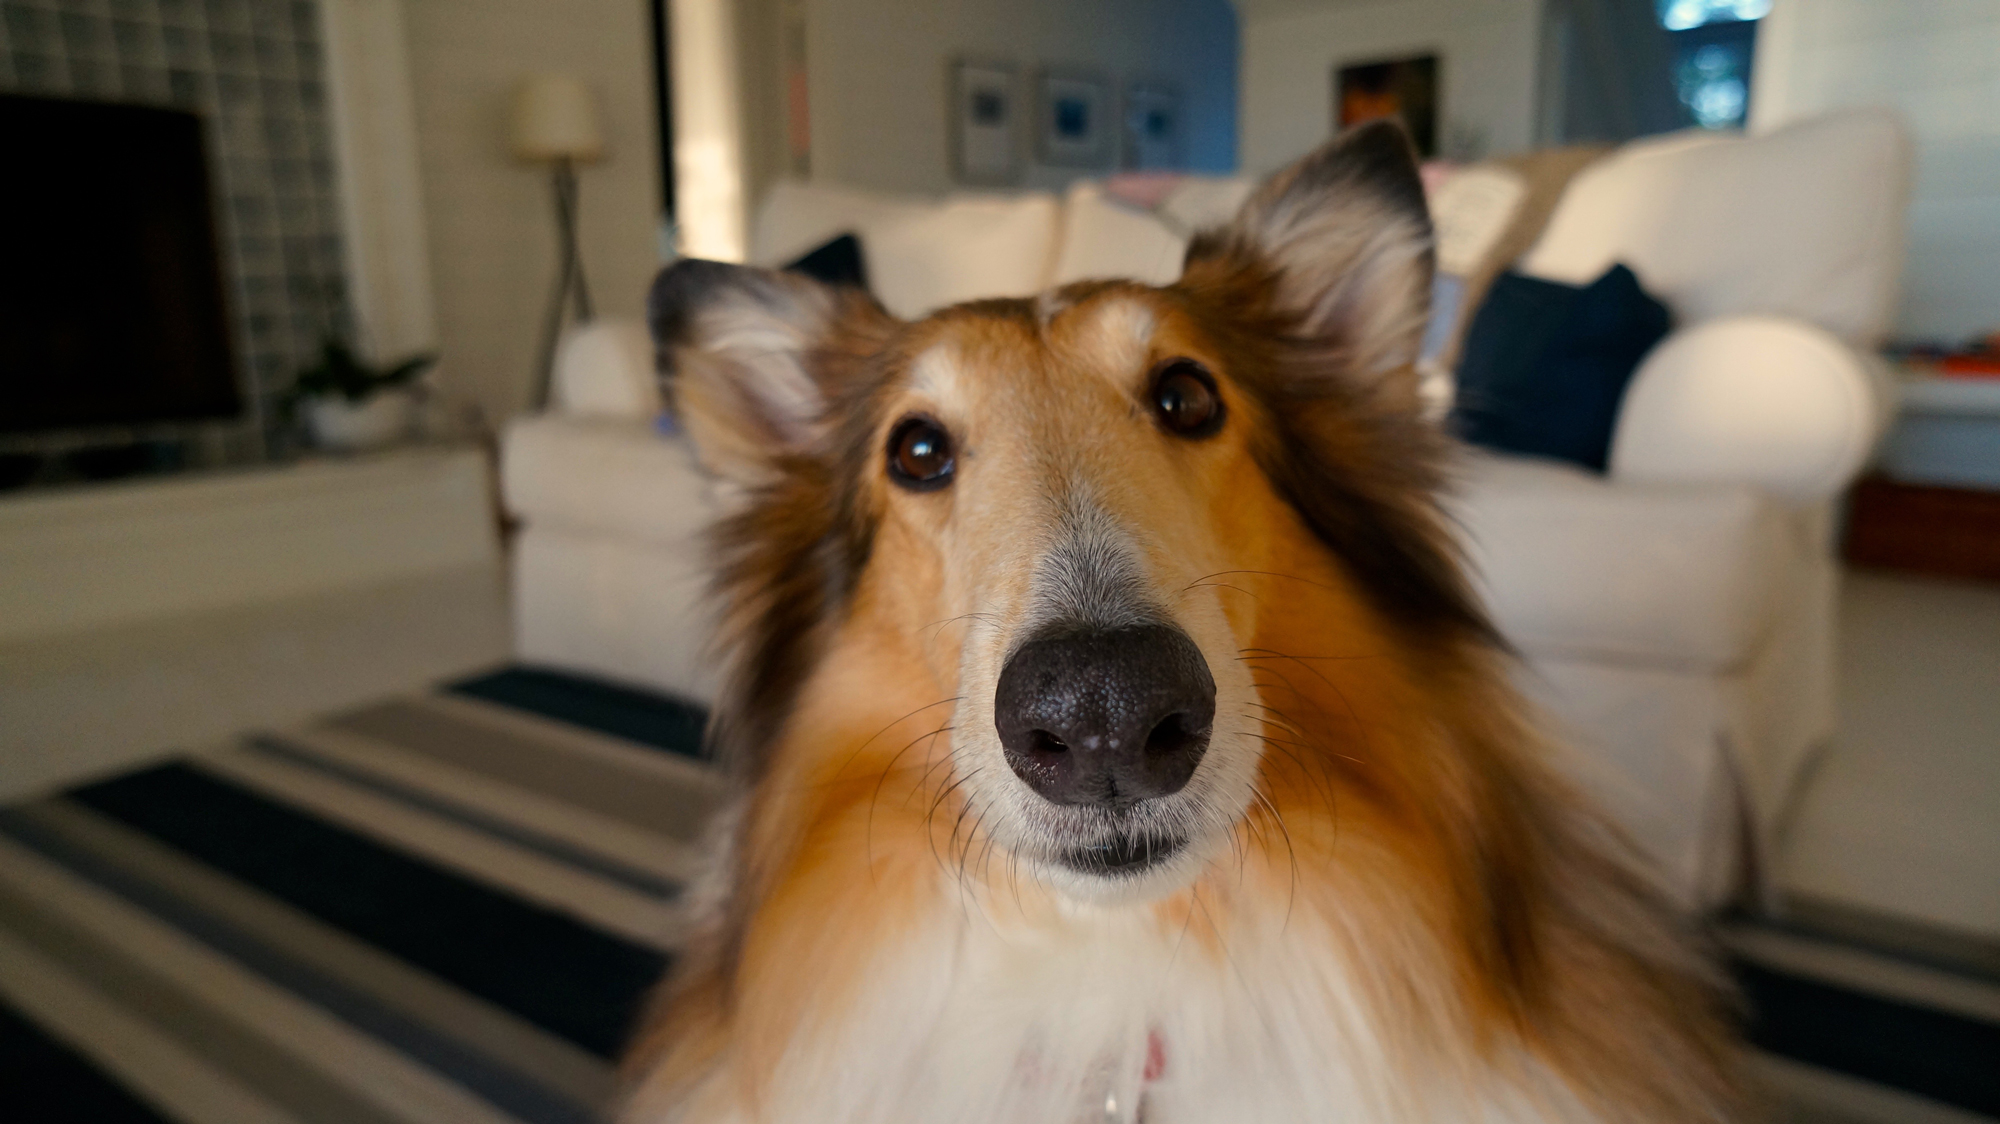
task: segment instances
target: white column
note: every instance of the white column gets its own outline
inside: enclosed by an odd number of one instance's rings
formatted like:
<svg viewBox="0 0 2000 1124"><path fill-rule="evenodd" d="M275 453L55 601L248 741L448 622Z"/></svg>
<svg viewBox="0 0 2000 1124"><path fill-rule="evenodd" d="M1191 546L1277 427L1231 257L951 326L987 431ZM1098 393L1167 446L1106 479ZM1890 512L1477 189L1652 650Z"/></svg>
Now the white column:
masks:
<svg viewBox="0 0 2000 1124"><path fill-rule="evenodd" d="M348 268L349 297L362 350L380 361L436 348L438 337L419 164L417 128L402 0L322 0L320 6Z"/></svg>
<svg viewBox="0 0 2000 1124"><path fill-rule="evenodd" d="M745 159L734 0L671 0L669 7L677 219L680 232L680 252L688 256L735 262L744 260L746 243Z"/></svg>

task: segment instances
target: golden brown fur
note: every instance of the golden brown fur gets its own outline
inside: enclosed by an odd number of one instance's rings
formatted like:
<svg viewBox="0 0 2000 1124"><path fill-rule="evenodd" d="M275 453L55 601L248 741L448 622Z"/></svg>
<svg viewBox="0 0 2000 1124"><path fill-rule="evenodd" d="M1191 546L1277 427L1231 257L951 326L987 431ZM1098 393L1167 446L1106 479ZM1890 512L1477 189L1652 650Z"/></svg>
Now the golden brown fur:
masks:
<svg viewBox="0 0 2000 1124"><path fill-rule="evenodd" d="M1254 947L1337 965L1394 1076L1372 1102L1375 1119L1428 1119L1459 1101L1545 1104L1550 1119L1725 1120L1739 1111L1725 998L1667 907L1628 863L1620 838L1553 774L1506 678L1506 656L1465 583L1435 502L1442 448L1418 414L1404 355L1428 280L1427 229L1402 154L1372 132L1310 159L1265 189L1233 228L1196 240L1179 284L1085 283L1039 301L983 301L902 325L857 293L829 295L800 281L684 268L656 293L656 329L703 454L750 489L747 505L719 531L719 585L732 676L711 733L744 782L698 935L631 1052L634 1117L707 1121L777 1114L807 1057L867 1047L837 1040L909 948L961 924L1060 943L1075 907L1019 850L975 750L991 659L1031 597L1022 565L1073 485L1128 532L1156 594L1202 639L1224 682L1238 682L1252 791L1198 872L1155 896L1102 907L1171 945L1171 964L1209 963L1253 992L1264 977L1231 962ZM1162 440L1134 410L1131 382L1175 356L1215 371L1231 413L1223 432L1199 445ZM886 426L919 406L964 428L962 495L899 494L879 468ZM803 345L790 359L766 337L729 328L728 316L780 315ZM802 373L819 397L788 416L776 391Z"/></svg>

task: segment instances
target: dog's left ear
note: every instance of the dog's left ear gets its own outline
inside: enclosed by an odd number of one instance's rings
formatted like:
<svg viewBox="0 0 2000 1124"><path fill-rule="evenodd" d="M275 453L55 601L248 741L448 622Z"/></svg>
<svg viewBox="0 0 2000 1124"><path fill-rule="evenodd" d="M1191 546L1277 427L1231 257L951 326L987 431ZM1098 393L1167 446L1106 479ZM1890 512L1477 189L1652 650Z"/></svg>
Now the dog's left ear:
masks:
<svg viewBox="0 0 2000 1124"><path fill-rule="evenodd" d="M826 345L837 329L852 320L887 321L886 314L859 290L835 289L798 274L686 258L667 267L657 277L649 294L648 317L663 385L704 466L720 475L751 487L771 483L781 475L788 459L814 454L829 424L828 404L839 373Z"/></svg>
<svg viewBox="0 0 2000 1124"><path fill-rule="evenodd" d="M1196 288L1267 273L1271 284L1267 297L1300 335L1336 348L1341 365L1350 375L1377 375L1409 364L1417 358L1427 317L1433 268L1433 235L1414 148L1400 124L1382 121L1356 126L1261 184L1228 226L1196 236L1188 250L1183 283Z"/></svg>

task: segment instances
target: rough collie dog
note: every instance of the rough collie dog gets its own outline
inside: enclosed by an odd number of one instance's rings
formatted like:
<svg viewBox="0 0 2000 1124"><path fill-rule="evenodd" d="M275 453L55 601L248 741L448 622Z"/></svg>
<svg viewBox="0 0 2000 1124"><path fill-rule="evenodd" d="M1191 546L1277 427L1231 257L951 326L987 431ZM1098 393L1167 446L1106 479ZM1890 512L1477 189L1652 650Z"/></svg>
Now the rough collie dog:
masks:
<svg viewBox="0 0 2000 1124"><path fill-rule="evenodd" d="M652 291L652 323L675 402L704 462L742 486L743 506L718 532L728 681L709 734L744 782L698 902L698 935L635 1044L628 1120L710 1122L1715 1121L1737 1113L1734 1051L1719 993L1606 826L1553 777L1506 681L1506 655L1461 575L1436 506L1440 441L1421 418L1412 371L1432 273L1431 228L1408 140L1386 124L1352 131L1262 186L1231 225L1195 238L1178 283L1079 282L1029 299L972 302L905 324L864 296L789 275L690 260L665 270Z"/></svg>

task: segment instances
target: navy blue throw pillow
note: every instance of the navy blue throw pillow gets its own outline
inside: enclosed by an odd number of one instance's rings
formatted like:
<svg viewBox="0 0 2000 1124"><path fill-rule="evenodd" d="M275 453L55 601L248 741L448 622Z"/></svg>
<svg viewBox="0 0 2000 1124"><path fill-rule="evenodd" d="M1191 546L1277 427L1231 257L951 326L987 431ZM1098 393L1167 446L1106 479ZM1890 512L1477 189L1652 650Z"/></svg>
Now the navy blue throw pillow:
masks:
<svg viewBox="0 0 2000 1124"><path fill-rule="evenodd" d="M1604 472L1621 400L1640 359L1670 330L1670 314L1664 305L1643 291L1631 269L1618 263L1587 287L1576 287L1506 272L1496 279L1471 325L1458 367L1450 428L1465 441L1506 452L1559 459Z"/></svg>
<svg viewBox="0 0 2000 1124"><path fill-rule="evenodd" d="M859 239L854 233L843 233L810 251L798 259L784 266L785 270L801 273L829 285L849 285L866 290L868 286L864 259Z"/></svg>

